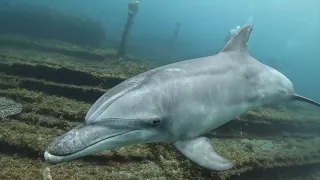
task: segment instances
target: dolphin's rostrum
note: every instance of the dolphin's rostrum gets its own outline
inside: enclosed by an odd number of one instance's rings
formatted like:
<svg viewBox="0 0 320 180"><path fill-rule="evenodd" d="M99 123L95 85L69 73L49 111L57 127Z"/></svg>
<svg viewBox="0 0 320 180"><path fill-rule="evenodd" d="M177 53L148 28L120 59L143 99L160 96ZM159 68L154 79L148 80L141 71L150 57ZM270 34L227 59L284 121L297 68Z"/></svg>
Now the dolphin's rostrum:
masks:
<svg viewBox="0 0 320 180"><path fill-rule="evenodd" d="M107 149L112 149L141 143L160 142L173 143L179 151L192 161L205 168L216 171L228 170L233 167L233 163L222 157L215 151L210 142L203 134L213 130L226 123L232 119L250 110L269 104L295 100L304 101L319 106L318 103L295 94L292 82L281 73L274 69L261 63L248 54L247 43L252 30L252 25L245 25L239 29L226 45L221 52L213 56L194 59L179 62L160 67L146 72L129 79L116 86L99 98L87 113L84 124L80 125L63 135L55 139L49 146L44 155L46 161L54 164L66 162Z"/></svg>

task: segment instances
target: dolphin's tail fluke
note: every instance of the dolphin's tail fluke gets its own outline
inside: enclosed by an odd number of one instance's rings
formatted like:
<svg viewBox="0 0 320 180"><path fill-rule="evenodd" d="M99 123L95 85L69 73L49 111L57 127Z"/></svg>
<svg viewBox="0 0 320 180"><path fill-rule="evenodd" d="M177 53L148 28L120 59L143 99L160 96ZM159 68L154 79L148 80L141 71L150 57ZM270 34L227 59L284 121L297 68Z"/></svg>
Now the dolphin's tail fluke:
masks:
<svg viewBox="0 0 320 180"><path fill-rule="evenodd" d="M315 105L316 106L320 107L320 103L317 102L302 96L296 94L292 96L292 99L295 100L304 102Z"/></svg>

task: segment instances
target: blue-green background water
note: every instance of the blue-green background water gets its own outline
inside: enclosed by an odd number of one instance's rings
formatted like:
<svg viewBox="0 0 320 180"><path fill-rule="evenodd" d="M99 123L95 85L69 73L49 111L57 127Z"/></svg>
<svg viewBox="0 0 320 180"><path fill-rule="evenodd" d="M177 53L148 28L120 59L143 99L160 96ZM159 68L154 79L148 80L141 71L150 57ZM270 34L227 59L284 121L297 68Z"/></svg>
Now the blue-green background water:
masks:
<svg viewBox="0 0 320 180"><path fill-rule="evenodd" d="M181 60L215 54L223 47L225 38L229 31L239 25L251 23L255 26L248 45L250 53L259 60L279 70L292 80L298 93L320 101L320 74L319 70L320 66L320 1L316 0L197 0L140 0L139 12L136 17L128 44L128 54L143 58L154 59L158 61L164 61L168 56L169 51L168 47L171 42L177 22L181 23L180 33L176 42L173 61ZM109 45L114 47L118 46L127 17L127 4L133 0L32 0L11 0L14 2L45 6L65 12L97 19L105 25Z"/></svg>

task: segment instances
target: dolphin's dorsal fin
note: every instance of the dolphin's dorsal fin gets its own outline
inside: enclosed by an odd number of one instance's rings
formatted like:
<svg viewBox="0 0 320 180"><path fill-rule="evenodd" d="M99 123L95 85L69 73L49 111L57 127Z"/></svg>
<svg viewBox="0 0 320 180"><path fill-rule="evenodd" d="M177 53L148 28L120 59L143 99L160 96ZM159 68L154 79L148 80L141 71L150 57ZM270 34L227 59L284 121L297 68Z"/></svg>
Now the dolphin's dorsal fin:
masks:
<svg viewBox="0 0 320 180"><path fill-rule="evenodd" d="M223 53L230 52L247 53L248 53L247 45L253 26L249 24L241 27L235 34L227 43L221 52L225 52Z"/></svg>

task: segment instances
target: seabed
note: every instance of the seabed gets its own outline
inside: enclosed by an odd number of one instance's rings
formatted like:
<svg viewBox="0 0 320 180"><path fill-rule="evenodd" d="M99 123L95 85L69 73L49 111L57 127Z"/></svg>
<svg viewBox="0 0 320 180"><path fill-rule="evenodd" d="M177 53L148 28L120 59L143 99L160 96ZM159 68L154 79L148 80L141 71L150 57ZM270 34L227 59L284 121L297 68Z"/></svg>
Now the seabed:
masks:
<svg viewBox="0 0 320 180"><path fill-rule="evenodd" d="M219 173L211 172L192 163L177 151L174 146L164 143L157 143L143 144L105 151L67 163L58 165L51 165L44 162L43 154L47 146L53 139L69 130L73 127L83 122L85 115L93 102L109 89L126 79L149 69L148 65L140 61L128 60L124 61L116 59L116 50L109 49L103 50L88 48L73 44L49 40L32 38L24 36L11 34L1 34L0 39L0 96L8 97L23 104L22 113L0 120L0 180L23 179L43 179L43 172L49 168L53 180L91 179L124 180L128 179L133 180L143 179L156 180L178 179L245 180L315 180L320 178L320 114L309 106L303 104L281 105L275 107L267 107L252 111L237 118L207 135L212 137L212 144L220 154L234 162L236 166L231 170Z"/></svg>

